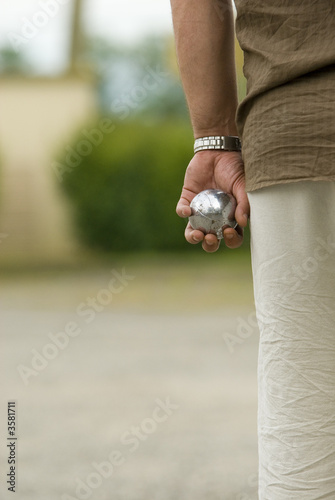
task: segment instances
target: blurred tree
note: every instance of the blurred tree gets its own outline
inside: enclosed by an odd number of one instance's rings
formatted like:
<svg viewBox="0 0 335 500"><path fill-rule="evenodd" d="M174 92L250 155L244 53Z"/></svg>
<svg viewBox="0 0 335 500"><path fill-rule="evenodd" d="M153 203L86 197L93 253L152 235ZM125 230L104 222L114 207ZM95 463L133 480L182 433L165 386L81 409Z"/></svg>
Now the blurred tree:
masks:
<svg viewBox="0 0 335 500"><path fill-rule="evenodd" d="M70 42L68 58L69 59L68 68L68 73L76 74L81 73L83 68L81 63L85 42L85 37L82 25L82 13L84 4L83 0L74 0L73 7L70 31ZM0 49L0 74L34 75L35 69L32 65L28 63L28 58L24 51L18 51L9 46L6 46Z"/></svg>
<svg viewBox="0 0 335 500"><path fill-rule="evenodd" d="M21 52L16 52L13 48L8 46L9 47L3 47L0 51L0 73L3 74L16 75L20 75L28 73L30 69L30 66L26 59Z"/></svg>
<svg viewBox="0 0 335 500"><path fill-rule="evenodd" d="M70 54L69 73L78 73L79 68L80 64L80 59L84 46L84 35L82 27L82 20L83 0L74 0L72 19L71 23L70 46Z"/></svg>

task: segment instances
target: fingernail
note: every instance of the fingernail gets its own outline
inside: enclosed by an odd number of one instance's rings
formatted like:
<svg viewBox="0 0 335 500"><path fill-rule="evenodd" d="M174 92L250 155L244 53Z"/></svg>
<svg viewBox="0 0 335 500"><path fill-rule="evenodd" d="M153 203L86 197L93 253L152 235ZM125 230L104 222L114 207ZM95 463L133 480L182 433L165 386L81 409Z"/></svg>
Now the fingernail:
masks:
<svg viewBox="0 0 335 500"><path fill-rule="evenodd" d="M230 233L229 232L226 236L226 239L231 240L234 238L234 234Z"/></svg>
<svg viewBox="0 0 335 500"><path fill-rule="evenodd" d="M248 222L248 215L247 214L243 214L244 219L245 217L246 222Z"/></svg>
<svg viewBox="0 0 335 500"><path fill-rule="evenodd" d="M206 240L206 242L209 246L213 246L215 243L215 242L211 240L209 241Z"/></svg>

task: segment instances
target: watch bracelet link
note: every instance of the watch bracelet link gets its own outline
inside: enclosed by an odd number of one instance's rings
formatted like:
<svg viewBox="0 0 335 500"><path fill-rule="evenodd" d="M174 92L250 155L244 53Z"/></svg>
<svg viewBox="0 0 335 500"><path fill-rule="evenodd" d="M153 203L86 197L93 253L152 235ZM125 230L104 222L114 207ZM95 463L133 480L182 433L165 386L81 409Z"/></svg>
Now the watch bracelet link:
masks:
<svg viewBox="0 0 335 500"><path fill-rule="evenodd" d="M209 136L208 137L204 137L196 139L194 143L194 153L204 150L216 150L237 151L241 151L241 142L238 136Z"/></svg>

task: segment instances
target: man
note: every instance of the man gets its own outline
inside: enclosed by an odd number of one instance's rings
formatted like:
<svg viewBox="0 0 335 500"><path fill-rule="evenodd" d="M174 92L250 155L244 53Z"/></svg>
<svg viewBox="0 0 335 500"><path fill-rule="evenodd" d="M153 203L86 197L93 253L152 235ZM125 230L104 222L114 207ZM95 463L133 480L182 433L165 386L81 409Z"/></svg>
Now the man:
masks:
<svg viewBox="0 0 335 500"><path fill-rule="evenodd" d="M209 188L219 188L234 195L238 202L235 215L239 229L224 229L224 242L231 249L241 245L244 229L250 216L252 262L256 311L260 330L258 435L259 439L259 500L298 500L335 499L335 92L335 4L326 0L268 0L236 0L237 15L236 28L237 36L245 55L244 71L247 79L247 96L238 107L234 55L234 18L231 0L171 0L177 52L181 76L189 108L196 144L200 146L187 168L183 187L177 210L178 216L187 217L192 213L189 205L196 193ZM220 246L216 236L192 229L188 223L185 233L186 240L193 244L201 242L205 251L214 252ZM218 142L220 150L203 149L207 137L225 137ZM242 155L233 142L236 135L242 140Z"/></svg>

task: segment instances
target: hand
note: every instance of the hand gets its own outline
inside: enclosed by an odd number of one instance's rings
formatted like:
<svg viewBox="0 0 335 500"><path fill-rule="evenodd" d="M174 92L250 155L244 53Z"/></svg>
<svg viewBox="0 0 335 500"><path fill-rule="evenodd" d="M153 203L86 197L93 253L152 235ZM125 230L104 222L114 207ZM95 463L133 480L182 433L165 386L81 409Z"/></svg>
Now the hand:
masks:
<svg viewBox="0 0 335 500"><path fill-rule="evenodd" d="M176 209L178 215L185 218L191 215L190 201L200 192L206 189L220 189L233 195L237 201L237 205L235 213L235 218L239 226L235 229L231 228L226 228L223 233L225 244L230 248L237 248L243 243L243 228L247 225L250 209L245 187L244 165L240 153L223 151L208 150L196 153L189 164L186 171L182 193ZM196 244L202 242L203 249L208 252L214 252L219 248L220 242L214 234L209 234L205 235L199 230L194 230L188 222L185 232L185 237L188 242L192 244Z"/></svg>

